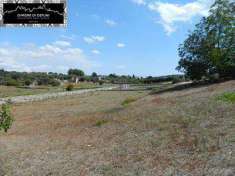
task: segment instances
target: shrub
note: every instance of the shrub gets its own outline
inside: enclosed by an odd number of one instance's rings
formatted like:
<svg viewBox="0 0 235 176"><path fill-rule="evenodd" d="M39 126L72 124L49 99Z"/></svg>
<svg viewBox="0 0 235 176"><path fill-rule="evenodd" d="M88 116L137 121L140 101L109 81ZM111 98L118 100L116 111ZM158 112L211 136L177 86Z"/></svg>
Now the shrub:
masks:
<svg viewBox="0 0 235 176"><path fill-rule="evenodd" d="M24 84L27 86L30 86L32 83L32 81L30 80L25 80Z"/></svg>
<svg viewBox="0 0 235 176"><path fill-rule="evenodd" d="M6 132L8 131L11 126L13 122L13 115L11 114L10 105L8 104L3 104L0 112L0 131L3 130Z"/></svg>
<svg viewBox="0 0 235 176"><path fill-rule="evenodd" d="M60 86L61 83L57 80L52 80L50 83L51 86L56 87Z"/></svg>
<svg viewBox="0 0 235 176"><path fill-rule="evenodd" d="M219 82L220 78L220 76L217 72L217 74L210 75L209 78L210 82L214 83L215 82Z"/></svg>
<svg viewBox="0 0 235 176"><path fill-rule="evenodd" d="M74 85L73 84L69 84L68 86L67 84L66 90L68 91L72 91L74 89Z"/></svg>
<svg viewBox="0 0 235 176"><path fill-rule="evenodd" d="M15 87L20 86L20 84L17 80L10 78L8 79L6 79L6 85L9 86L17 86Z"/></svg>
<svg viewBox="0 0 235 176"><path fill-rule="evenodd" d="M125 106L133 102L137 101L137 99L133 97L129 97L125 99L122 103L123 106Z"/></svg>
<svg viewBox="0 0 235 176"><path fill-rule="evenodd" d="M222 95L218 97L218 101L219 100L230 103L235 103L235 92L227 92Z"/></svg>
<svg viewBox="0 0 235 176"><path fill-rule="evenodd" d="M102 81L101 79L99 82L99 85L103 85L104 83L103 79Z"/></svg>
<svg viewBox="0 0 235 176"><path fill-rule="evenodd" d="M100 127L105 124L108 123L108 120L100 120L96 122L95 126Z"/></svg>

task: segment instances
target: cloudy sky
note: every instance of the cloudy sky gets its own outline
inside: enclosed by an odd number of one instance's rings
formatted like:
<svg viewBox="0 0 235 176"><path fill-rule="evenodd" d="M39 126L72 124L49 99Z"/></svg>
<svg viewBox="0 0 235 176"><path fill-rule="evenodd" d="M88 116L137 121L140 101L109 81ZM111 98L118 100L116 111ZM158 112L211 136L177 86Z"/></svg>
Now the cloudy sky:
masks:
<svg viewBox="0 0 235 176"><path fill-rule="evenodd" d="M65 73L70 68L78 68L82 69L88 74L94 71L103 74L115 73L120 74L134 74L139 76L158 75L164 75L178 73L174 70L179 60L177 52L178 45L183 42L187 35L189 30L191 30L201 17L208 14L208 9L214 0L75 0L68 0L68 23L66 28L0 28L0 67L7 70L26 71L44 71L61 72Z"/></svg>

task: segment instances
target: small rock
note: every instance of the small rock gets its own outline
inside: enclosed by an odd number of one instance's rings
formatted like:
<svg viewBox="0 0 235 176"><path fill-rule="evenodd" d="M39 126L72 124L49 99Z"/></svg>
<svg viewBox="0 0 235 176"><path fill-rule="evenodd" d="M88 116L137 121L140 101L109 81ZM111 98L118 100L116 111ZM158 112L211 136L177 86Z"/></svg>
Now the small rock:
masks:
<svg viewBox="0 0 235 176"><path fill-rule="evenodd" d="M224 172L224 176L234 176L235 174L235 169L226 169Z"/></svg>

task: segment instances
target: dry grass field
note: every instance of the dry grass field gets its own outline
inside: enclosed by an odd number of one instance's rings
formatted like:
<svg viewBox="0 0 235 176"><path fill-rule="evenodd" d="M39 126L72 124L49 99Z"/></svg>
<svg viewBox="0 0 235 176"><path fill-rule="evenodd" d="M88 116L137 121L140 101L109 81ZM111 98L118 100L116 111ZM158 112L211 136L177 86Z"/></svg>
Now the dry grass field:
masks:
<svg viewBox="0 0 235 176"><path fill-rule="evenodd" d="M39 87L31 88L33 89L20 87L8 86L0 86L0 98L10 97L19 96L32 95L45 93L56 92L62 91L62 89L61 88L47 87L42 87L44 86Z"/></svg>
<svg viewBox="0 0 235 176"><path fill-rule="evenodd" d="M15 121L11 130L6 134L0 133L0 175L27 176L33 175L40 176L64 176L68 175L75 176L166 176L174 175L183 176L201 176L205 175L212 176L230 176L235 175L235 103L223 101L220 96L227 92L235 91L235 80L223 83L158 94L151 94L147 91L112 91L89 93L89 94L38 102L14 105L13 110Z"/></svg>
<svg viewBox="0 0 235 176"><path fill-rule="evenodd" d="M36 86L32 88L23 87L5 86L1 86L0 84L0 98L12 97L19 96L35 95L40 94L48 93L61 92L65 91L67 85L57 87L47 86ZM106 87L113 86L110 84L105 84L101 86L97 84L85 82L83 84L82 82L74 86L74 90L89 89L95 88Z"/></svg>

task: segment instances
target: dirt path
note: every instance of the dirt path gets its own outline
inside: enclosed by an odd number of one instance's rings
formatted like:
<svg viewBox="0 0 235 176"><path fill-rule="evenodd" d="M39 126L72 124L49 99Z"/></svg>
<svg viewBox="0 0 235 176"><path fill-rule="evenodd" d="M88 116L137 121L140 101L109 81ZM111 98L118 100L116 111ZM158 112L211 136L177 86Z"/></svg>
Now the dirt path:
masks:
<svg viewBox="0 0 235 176"><path fill-rule="evenodd" d="M0 105L9 101L13 103L20 103L31 102L44 100L48 99L61 97L65 96L69 96L82 94L90 92L101 91L106 91L111 90L116 88L118 87L109 87L105 88L89 89L87 89L74 91L68 92L64 92L50 93L34 95L22 96L11 97L5 98L0 98Z"/></svg>

